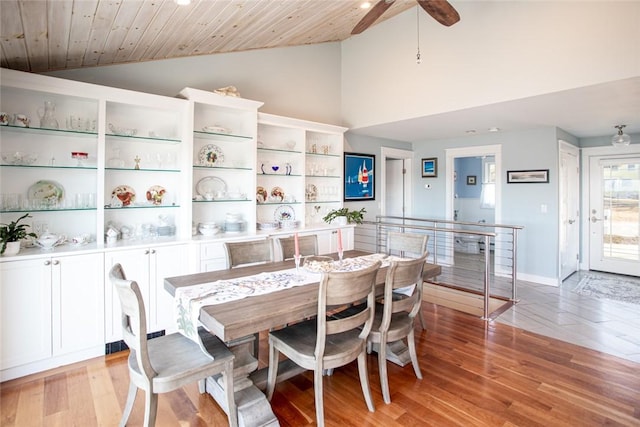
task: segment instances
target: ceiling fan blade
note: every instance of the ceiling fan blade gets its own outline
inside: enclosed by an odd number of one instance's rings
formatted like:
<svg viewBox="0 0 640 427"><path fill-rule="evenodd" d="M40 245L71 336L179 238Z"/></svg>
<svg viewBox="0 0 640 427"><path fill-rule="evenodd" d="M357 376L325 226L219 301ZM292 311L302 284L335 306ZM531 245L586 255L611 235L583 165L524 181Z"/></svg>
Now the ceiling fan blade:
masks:
<svg viewBox="0 0 640 427"><path fill-rule="evenodd" d="M375 22L396 0L380 0L359 22L354 28L351 33L353 35L359 34L365 30Z"/></svg>
<svg viewBox="0 0 640 427"><path fill-rule="evenodd" d="M450 26L458 22L460 19L458 12L445 0L417 0L420 6L437 21L443 25Z"/></svg>

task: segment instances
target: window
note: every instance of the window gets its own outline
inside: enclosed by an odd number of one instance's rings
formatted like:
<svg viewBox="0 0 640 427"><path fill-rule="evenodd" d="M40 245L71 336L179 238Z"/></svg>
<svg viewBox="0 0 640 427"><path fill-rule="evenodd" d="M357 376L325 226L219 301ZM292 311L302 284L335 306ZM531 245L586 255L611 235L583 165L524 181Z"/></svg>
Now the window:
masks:
<svg viewBox="0 0 640 427"><path fill-rule="evenodd" d="M483 174L482 179L481 202L481 208L494 209L495 207L495 191L496 173L495 160L493 156L483 157Z"/></svg>

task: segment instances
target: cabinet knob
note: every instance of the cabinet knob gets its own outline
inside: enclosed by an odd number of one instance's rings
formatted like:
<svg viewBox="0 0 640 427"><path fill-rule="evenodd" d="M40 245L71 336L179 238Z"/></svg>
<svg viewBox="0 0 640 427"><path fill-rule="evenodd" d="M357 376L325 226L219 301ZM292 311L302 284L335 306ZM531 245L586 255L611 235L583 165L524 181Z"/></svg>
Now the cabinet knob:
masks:
<svg viewBox="0 0 640 427"><path fill-rule="evenodd" d="M44 262L44 265L47 266L51 265L51 261L48 260Z"/></svg>

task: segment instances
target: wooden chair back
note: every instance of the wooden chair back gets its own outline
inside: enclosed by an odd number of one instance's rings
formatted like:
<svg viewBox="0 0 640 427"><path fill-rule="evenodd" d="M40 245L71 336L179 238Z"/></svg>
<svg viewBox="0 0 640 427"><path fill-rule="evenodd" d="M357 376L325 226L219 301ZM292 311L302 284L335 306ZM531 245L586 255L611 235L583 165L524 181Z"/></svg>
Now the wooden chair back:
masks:
<svg viewBox="0 0 640 427"><path fill-rule="evenodd" d="M237 242L224 242L224 247L226 256L227 268L233 268L243 265L273 262L273 250L271 241L266 239L260 239L262 240L257 240Z"/></svg>
<svg viewBox="0 0 640 427"><path fill-rule="evenodd" d="M418 314L421 305L422 291L422 277L424 266L426 261L427 253L425 252L421 257L413 259L407 259L399 261L392 261L386 275L385 284L383 317L380 329L382 331L388 330L393 315L397 313L405 313L408 317L413 318ZM400 288L407 288L413 285L413 292L405 298L393 298L393 291Z"/></svg>
<svg viewBox="0 0 640 427"><path fill-rule="evenodd" d="M333 362L328 367L324 359L326 342L330 335L338 334L361 328L358 338L365 346L367 337L371 329L375 310L375 288L376 274L381 264L379 261L367 268L350 272L330 272L323 275L320 282L318 298L317 337L315 353L317 357L317 369L327 369L347 363L347 359L353 360L354 356L346 350L353 347L353 342L345 345L345 353L341 356L345 363L341 362L333 350L331 356ZM362 311L352 310L346 310L344 316L331 316L332 312L341 307L351 307L356 304L360 304ZM367 304L361 304L365 300Z"/></svg>
<svg viewBox="0 0 640 427"><path fill-rule="evenodd" d="M131 351L135 353L138 365L146 380L148 384L157 374L151 365L148 352L146 314L142 295L139 287L136 281L131 280L127 280L123 269L120 264L115 264L109 272L110 279L117 291L121 306L121 319L124 341Z"/></svg>
<svg viewBox="0 0 640 427"><path fill-rule="evenodd" d="M429 236L425 234L411 233L405 233L389 231L387 235L387 255L398 255L402 257L410 257L414 258L419 257L424 253L427 252L427 245L429 238Z"/></svg>
<svg viewBox="0 0 640 427"><path fill-rule="evenodd" d="M299 250L301 256L318 255L318 250L317 235L312 235L298 236ZM295 252L295 239L292 235L291 237L277 238L276 241L282 255L282 259L285 260L293 259Z"/></svg>

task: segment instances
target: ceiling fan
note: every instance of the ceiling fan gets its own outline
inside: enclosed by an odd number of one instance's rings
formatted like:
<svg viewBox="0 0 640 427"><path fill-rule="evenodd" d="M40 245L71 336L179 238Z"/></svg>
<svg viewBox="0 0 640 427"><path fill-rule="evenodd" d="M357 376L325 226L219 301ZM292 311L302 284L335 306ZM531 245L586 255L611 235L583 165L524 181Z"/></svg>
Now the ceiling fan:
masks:
<svg viewBox="0 0 640 427"><path fill-rule="evenodd" d="M450 26L459 21L460 17L457 11L445 0L417 0L418 4L431 16L437 21L443 25ZM354 28L351 33L353 35L361 33L373 24L396 0L380 0L360 21Z"/></svg>

